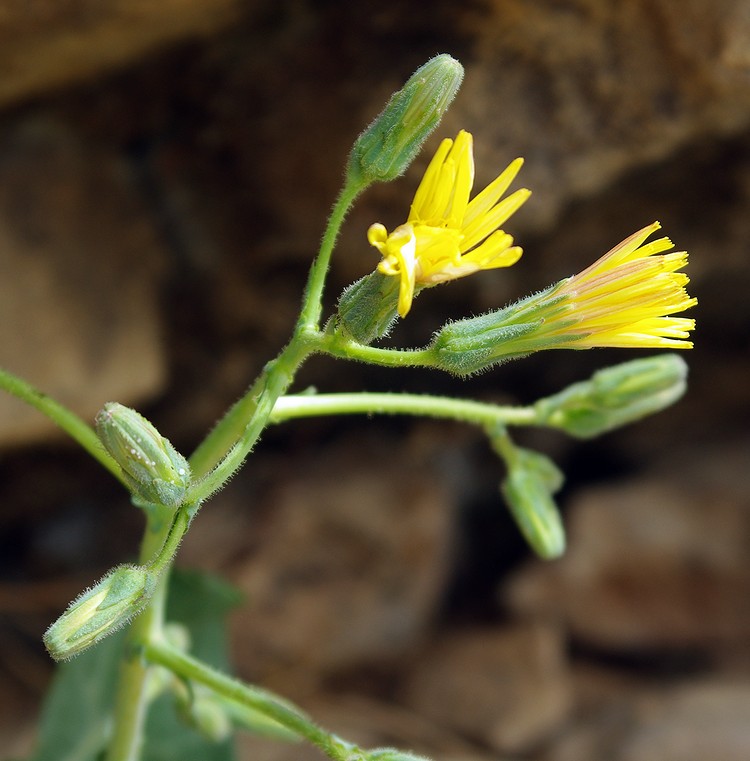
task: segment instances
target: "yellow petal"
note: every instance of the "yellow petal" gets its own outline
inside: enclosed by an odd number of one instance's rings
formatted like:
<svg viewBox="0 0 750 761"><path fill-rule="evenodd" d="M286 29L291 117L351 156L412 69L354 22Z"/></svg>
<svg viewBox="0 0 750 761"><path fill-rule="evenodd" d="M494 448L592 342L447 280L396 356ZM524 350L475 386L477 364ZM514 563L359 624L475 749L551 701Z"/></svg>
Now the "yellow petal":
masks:
<svg viewBox="0 0 750 761"><path fill-rule="evenodd" d="M529 197L531 193L526 189L520 189L504 199L485 214L477 218L470 225L465 225L463 229L464 239L462 243L462 251L466 251L472 248L497 229L513 214L517 211Z"/></svg>
<svg viewBox="0 0 750 761"><path fill-rule="evenodd" d="M523 158L517 158L491 183L473 199L468 206L464 218L464 226L468 225L476 219L484 214L497 203L515 178L523 164Z"/></svg>
<svg viewBox="0 0 750 761"><path fill-rule="evenodd" d="M482 243L461 257L465 260L476 262L481 269L490 269L511 266L517 262L522 254L522 249L517 246L512 246L513 238L502 230L498 230L493 233Z"/></svg>
<svg viewBox="0 0 750 761"><path fill-rule="evenodd" d="M456 171L453 183L452 196L445 214L446 226L452 228L460 228L467 208L474 179L473 143L471 135L462 130L457 137L451 154L455 153Z"/></svg>
<svg viewBox="0 0 750 761"><path fill-rule="evenodd" d="M415 194L407 222L419 221L427 218L425 211L426 205L430 204L440 173L443 164L453 144L453 140L445 137L429 164Z"/></svg>

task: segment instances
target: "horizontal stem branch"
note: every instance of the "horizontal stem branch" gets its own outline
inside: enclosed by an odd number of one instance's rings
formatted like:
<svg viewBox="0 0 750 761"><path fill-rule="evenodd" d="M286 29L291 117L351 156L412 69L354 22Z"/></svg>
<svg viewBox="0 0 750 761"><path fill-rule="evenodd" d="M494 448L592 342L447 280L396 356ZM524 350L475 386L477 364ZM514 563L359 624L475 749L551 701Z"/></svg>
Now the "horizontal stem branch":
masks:
<svg viewBox="0 0 750 761"><path fill-rule="evenodd" d="M374 347L349 340L336 333L322 333L320 337L318 350L338 358L361 361L371 364L392 367L434 367L436 363L434 350L430 348L420 349L393 349Z"/></svg>
<svg viewBox="0 0 750 761"><path fill-rule="evenodd" d="M482 426L486 428L499 425L534 425L537 421L536 411L531 407L511 407L439 396L399 393L382 393L362 392L360 393L306 394L283 396L277 400L270 418L270 422L277 423L296 418L330 415L365 414L405 415L449 419Z"/></svg>

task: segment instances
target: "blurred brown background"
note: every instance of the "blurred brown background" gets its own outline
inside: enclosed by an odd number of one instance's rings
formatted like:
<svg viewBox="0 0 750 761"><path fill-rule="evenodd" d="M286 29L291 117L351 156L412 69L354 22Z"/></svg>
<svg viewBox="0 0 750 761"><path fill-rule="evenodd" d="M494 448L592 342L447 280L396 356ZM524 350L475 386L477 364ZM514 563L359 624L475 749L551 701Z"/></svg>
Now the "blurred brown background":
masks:
<svg viewBox="0 0 750 761"><path fill-rule="evenodd" d="M249 599L232 624L234 662L242 675L290 695L332 729L368 745L398 744L443 760L526 759L537 761L731 761L750 758L750 437L748 433L750 242L750 0L580 0L350 3L295 0L76 0L30 3L17 0L0 5L0 363L90 418L109 399L137 406L185 453L287 339L302 285L352 140L414 69L436 52L450 52L466 65L465 86L427 150L462 127L474 132L479 188L519 154L527 159L519 182L535 194L506 227L526 248L520 264L426 292L392 338L398 345L420 345L445 319L493 308L580 269L632 232L658 218L679 249L690 250L691 290L699 299L689 394L672 410L590 444L530 430L516 438L553 456L569 475L562 501L571 542L566 558L547 565L530 558L497 494L502 467L475 431L447 424L394 419L305 421L269 431L244 471L202 512L181 552L181 563L219 572L236 583ZM39 637L72 596L136 552L141 519L116 484L33 412L3 395L0 405L0 748L19 755L31 746L36 711L52 670ZM601 351L545 353L464 382L424 371L388 371L318 359L304 368L297 388L427 391L525 403L634 353ZM402 181L369 190L349 216L334 263L328 297L373 268L378 258L364 238L369 223L400 224L425 162L422 157ZM243 739L243 758L283 761L308 757L304 750Z"/></svg>

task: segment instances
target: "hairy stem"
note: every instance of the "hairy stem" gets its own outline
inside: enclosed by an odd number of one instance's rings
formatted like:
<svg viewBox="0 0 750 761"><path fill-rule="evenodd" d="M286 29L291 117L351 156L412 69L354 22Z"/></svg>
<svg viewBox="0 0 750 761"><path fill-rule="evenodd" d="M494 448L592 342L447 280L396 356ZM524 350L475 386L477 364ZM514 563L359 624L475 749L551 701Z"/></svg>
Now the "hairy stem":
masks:
<svg viewBox="0 0 750 761"><path fill-rule="evenodd" d="M197 504L203 501L223 486L240 467L267 425L274 406L277 400L290 386L297 370L307 357L314 352L319 340L319 333L310 334L299 332L275 360L267 364L256 386L260 387L254 400L252 415L245 425L237 440L220 461L202 478L196 481L190 489L187 496L189 502Z"/></svg>
<svg viewBox="0 0 750 761"><path fill-rule="evenodd" d="M181 677L201 683L220 695L260 713L319 748L334 761L345 761L347 745L317 725L300 710L288 702L266 690L249 685L215 670L206 664L176 649L160 640L152 639L144 646L143 652L144 658L154 664L161 665Z"/></svg>
<svg viewBox="0 0 750 761"><path fill-rule="evenodd" d="M322 309L322 297L331 255L347 212L358 195L364 188L363 182L356 182L347 177L347 182L344 186L333 207L324 232L318 254L310 269L303 299L303 304L298 323L299 328L309 330L318 330Z"/></svg>
<svg viewBox="0 0 750 761"><path fill-rule="evenodd" d="M304 394L283 396L277 400L270 418L270 422L277 423L296 418L330 415L365 414L405 415L449 419L478 425L487 428L500 424L509 425L534 425L537 421L536 411L531 407L520 407L502 406L474 401L420 394L359 392L355 393L317 394Z"/></svg>
<svg viewBox="0 0 750 761"><path fill-rule="evenodd" d="M338 358L361 361L382 366L397 367L434 367L436 363L434 351L430 348L420 349L389 349L369 346L344 338L340 334L332 333L324 333L321 337L321 343L320 350L330 355Z"/></svg>
<svg viewBox="0 0 750 761"><path fill-rule="evenodd" d="M113 733L107 750L106 761L138 761L140 757L147 706L147 690L148 666L140 656L139 648L142 643L158 636L163 626L169 571L168 566L160 574L155 591L147 607L133 622L128 632L118 678L113 720ZM173 516L173 511L155 506L148 514L149 518L140 553L140 563L146 566L161 555L163 549L174 537L174 531L178 528L179 516Z"/></svg>
<svg viewBox="0 0 750 761"><path fill-rule="evenodd" d="M318 253L312 264L309 272L301 309L291 343L274 363L270 363L248 390L228 411L196 449L189 459L193 474L198 478L204 477L224 458L235 459L236 455L233 451L241 438L249 439L246 428L255 421L261 421L261 431L266 422L262 416L271 409L259 410L261 395L269 387L268 370L294 354L301 344L309 343L309 336L319 337L319 325L322 308L322 296L331 256L343 221L354 200L365 187L349 180L342 190L333 207L324 232ZM283 369L292 376L307 354L297 357L297 365L291 369L288 365ZM242 446L248 451L252 446L254 438L249 447Z"/></svg>
<svg viewBox="0 0 750 761"><path fill-rule="evenodd" d="M119 481L125 485L120 468L111 456L105 450L92 427L84 422L81 418L58 402L37 389L27 382L5 370L0 369L0 388L28 404L49 418L89 453L95 459L114 475Z"/></svg>

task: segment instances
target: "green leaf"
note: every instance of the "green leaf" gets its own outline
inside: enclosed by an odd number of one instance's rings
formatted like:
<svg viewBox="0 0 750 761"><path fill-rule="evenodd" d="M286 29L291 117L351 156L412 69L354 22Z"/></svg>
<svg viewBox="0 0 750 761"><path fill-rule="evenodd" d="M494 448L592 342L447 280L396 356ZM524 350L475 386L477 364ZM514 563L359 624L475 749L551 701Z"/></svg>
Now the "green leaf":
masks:
<svg viewBox="0 0 750 761"><path fill-rule="evenodd" d="M194 656L217 668L228 670L229 662L226 647L226 631L225 620L230 610L242 602L242 594L235 588L216 576L196 571L176 570L171 577L166 616L168 621L175 621L188 627L191 637L191 651Z"/></svg>
<svg viewBox="0 0 750 761"><path fill-rule="evenodd" d="M124 642L124 632L119 632L72 660L59 665L42 711L37 748L29 761L97 761L102 751L109 733L116 678L121 653Z"/></svg>

